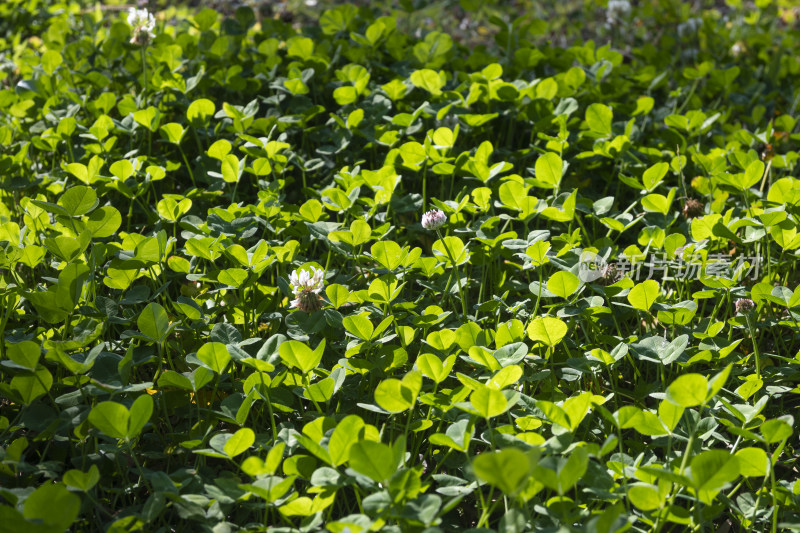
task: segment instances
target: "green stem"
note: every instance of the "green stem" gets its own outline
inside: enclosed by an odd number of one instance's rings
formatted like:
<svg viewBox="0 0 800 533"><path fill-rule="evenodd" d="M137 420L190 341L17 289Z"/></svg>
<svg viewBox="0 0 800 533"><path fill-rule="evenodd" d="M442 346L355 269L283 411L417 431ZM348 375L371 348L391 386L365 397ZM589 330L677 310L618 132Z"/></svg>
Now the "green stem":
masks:
<svg viewBox="0 0 800 533"><path fill-rule="evenodd" d="M197 188L196 187L196 184L192 169L190 164L184 151L180 145L178 143L178 147L183 159L190 177L193 187Z"/></svg>
<svg viewBox="0 0 800 533"><path fill-rule="evenodd" d="M753 353L755 360L757 378L761 381L760 358L760 353L758 347L758 343L755 334L755 329L752 320L751 312L747 312L745 316L753 347Z"/></svg>
<svg viewBox="0 0 800 533"><path fill-rule="evenodd" d="M424 212L426 210L427 200L427 193L426 189L427 177L427 164L423 170L422 189L422 208Z"/></svg>
<svg viewBox="0 0 800 533"><path fill-rule="evenodd" d="M453 266L455 275L458 283L459 293L461 301L463 315L465 319L468 317L466 300L463 286L459 274L458 266L449 247L438 229L436 231L440 241L441 241L449 259ZM449 295L449 282L447 289Z"/></svg>
<svg viewBox="0 0 800 533"><path fill-rule="evenodd" d="M694 81L687 95L682 104L675 112L676 114L680 114L683 110L688 104L691 98L694 94L700 81L700 77L694 80Z"/></svg>
<svg viewBox="0 0 800 533"><path fill-rule="evenodd" d="M145 53L146 45L142 45L140 49L141 53L141 59L143 75L142 100L142 105L144 105L146 101L147 85L148 87L147 80L147 76L146 57Z"/></svg>
<svg viewBox="0 0 800 533"><path fill-rule="evenodd" d="M785 438L777 448L775 454L770 459L770 465L769 472L771 489L773 512L772 516L771 533L777 533L778 520L778 516L777 487L775 475L774 471L774 467L778 457L786 442Z"/></svg>
<svg viewBox="0 0 800 533"><path fill-rule="evenodd" d="M698 424L695 424L690 434L685 451L684 452L679 470L679 475L683 475L685 471L694 443ZM678 489L672 493L666 507L662 508L659 513L655 526L655 533L660 533L661 530L666 522L663 518L664 510L668 511L681 489ZM698 416L698 423L701 418L703 406L701 404Z"/></svg>

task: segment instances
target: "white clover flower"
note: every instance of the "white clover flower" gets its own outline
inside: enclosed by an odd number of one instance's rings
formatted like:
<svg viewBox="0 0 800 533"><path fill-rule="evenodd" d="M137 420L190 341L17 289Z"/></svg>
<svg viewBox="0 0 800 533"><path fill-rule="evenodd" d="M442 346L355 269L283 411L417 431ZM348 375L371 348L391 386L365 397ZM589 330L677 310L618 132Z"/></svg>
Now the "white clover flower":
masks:
<svg viewBox="0 0 800 533"><path fill-rule="evenodd" d="M296 298L291 303L291 308L297 308L305 312L310 313L321 309L322 305L322 300L318 293L323 289L324 279L324 270L318 270L312 266L310 272L306 270L297 270L293 271L289 278L292 289Z"/></svg>
<svg viewBox="0 0 800 533"><path fill-rule="evenodd" d="M733 57L737 57L739 56L745 51L744 46L741 42L737 42L732 45L730 49L730 53Z"/></svg>
<svg viewBox="0 0 800 533"><path fill-rule="evenodd" d="M152 14L151 15L147 9L142 9L130 8L128 14L127 22L134 27L141 27L151 31L154 28L155 20Z"/></svg>
<svg viewBox="0 0 800 533"><path fill-rule="evenodd" d="M614 24L629 16L631 9L631 3L627 0L609 0L607 7L606 14L607 22L610 24Z"/></svg>
<svg viewBox="0 0 800 533"><path fill-rule="evenodd" d="M155 25L155 17L146 9L142 9L130 8L128 12L127 23L133 28L131 44L144 45L155 37L154 31Z"/></svg>
<svg viewBox="0 0 800 533"><path fill-rule="evenodd" d="M446 215L440 210L436 209L427 212L423 214L421 223L423 227L428 230L437 230L443 226L446 223L447 219Z"/></svg>

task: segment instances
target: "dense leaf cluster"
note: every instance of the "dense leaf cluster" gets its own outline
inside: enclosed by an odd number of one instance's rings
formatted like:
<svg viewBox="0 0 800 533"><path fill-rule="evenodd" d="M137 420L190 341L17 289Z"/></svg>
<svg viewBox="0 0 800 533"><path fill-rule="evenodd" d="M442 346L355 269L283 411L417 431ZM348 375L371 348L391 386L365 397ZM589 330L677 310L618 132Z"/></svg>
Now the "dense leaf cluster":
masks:
<svg viewBox="0 0 800 533"><path fill-rule="evenodd" d="M516 17L484 2L462 1L459 7L480 29L494 32L492 42L409 28L414 5L392 13L344 4L321 11L314 25L295 25L257 10L169 9L157 13L153 34L137 33L117 7L13 0L0 6L0 525L7 531L506 531L779 531L800 523L797 452L800 321L798 140L798 12L789 2L762 0L701 9L676 1L585 3L585 18L572 29L539 13Z"/></svg>

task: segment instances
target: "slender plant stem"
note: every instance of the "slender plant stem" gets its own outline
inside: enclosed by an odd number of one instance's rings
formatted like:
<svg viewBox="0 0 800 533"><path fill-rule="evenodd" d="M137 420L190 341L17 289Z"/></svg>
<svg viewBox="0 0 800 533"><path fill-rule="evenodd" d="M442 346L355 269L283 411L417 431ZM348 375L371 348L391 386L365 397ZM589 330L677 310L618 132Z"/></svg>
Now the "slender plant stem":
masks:
<svg viewBox="0 0 800 533"><path fill-rule="evenodd" d="M441 232L437 229L437 234L444 247L448 257L453 266L458 286L464 320L468 317L465 293L459 274L458 264L457 264L451 251L445 240L442 236ZM448 295L449 293L449 285L448 287Z"/></svg>
<svg viewBox="0 0 800 533"><path fill-rule="evenodd" d="M745 317L747 324L753 347L753 354L755 361L757 379L761 380L760 358L760 354L758 346L758 342L756 338L752 315L749 311L745 315Z"/></svg>
<svg viewBox="0 0 800 533"><path fill-rule="evenodd" d="M141 53L141 62L143 75L142 98L142 105L146 104L147 90L148 85L147 80L147 74L146 55L145 50L147 45L142 45L140 49Z"/></svg>

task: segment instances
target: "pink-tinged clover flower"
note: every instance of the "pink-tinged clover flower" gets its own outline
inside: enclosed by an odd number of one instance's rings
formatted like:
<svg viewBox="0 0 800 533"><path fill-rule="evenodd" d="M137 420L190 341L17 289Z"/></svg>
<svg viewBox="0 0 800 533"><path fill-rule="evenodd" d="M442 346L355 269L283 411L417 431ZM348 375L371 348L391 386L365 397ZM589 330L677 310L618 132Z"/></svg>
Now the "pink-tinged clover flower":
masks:
<svg viewBox="0 0 800 533"><path fill-rule="evenodd" d="M319 294L323 287L324 279L324 270L318 270L312 266L310 272L306 270L297 270L293 271L289 278L295 297L291 304L291 308L296 308L307 313L311 313L322 308L322 299Z"/></svg>
<svg viewBox="0 0 800 533"><path fill-rule="evenodd" d="M447 219L446 215L440 210L436 209L427 212L423 214L421 223L423 227L427 230L437 230L443 226L446 223Z"/></svg>
<svg viewBox="0 0 800 533"><path fill-rule="evenodd" d="M752 299L745 298L741 298L736 300L735 305L735 309L737 313L741 314L745 314L751 311L755 308L755 304Z"/></svg>

